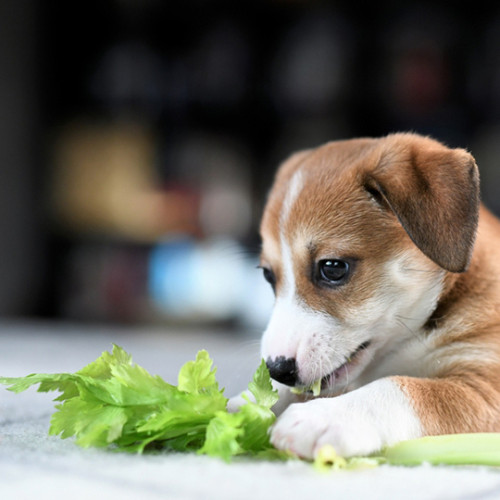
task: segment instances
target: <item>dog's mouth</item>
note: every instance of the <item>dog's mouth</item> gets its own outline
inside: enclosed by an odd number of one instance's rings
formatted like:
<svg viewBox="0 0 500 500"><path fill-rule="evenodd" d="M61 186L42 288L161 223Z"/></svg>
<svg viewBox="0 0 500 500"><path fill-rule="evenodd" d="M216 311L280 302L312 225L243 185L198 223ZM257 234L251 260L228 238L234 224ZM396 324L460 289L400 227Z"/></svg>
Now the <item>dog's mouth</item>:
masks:
<svg viewBox="0 0 500 500"><path fill-rule="evenodd" d="M339 366L333 371L319 379L309 386L303 387L296 387L292 389L293 392L298 393L308 393L317 396L321 391L334 388L339 381L345 378L347 379L349 373L358 363L363 352L370 346L371 342L368 340L359 345L346 359L346 361Z"/></svg>
<svg viewBox="0 0 500 500"><path fill-rule="evenodd" d="M345 375L346 375L350 367L356 365L363 351L367 349L371 343L371 341L365 341L356 348L348 357L345 362L338 367L332 372L321 379L321 390L326 389L332 387L335 383L337 381Z"/></svg>

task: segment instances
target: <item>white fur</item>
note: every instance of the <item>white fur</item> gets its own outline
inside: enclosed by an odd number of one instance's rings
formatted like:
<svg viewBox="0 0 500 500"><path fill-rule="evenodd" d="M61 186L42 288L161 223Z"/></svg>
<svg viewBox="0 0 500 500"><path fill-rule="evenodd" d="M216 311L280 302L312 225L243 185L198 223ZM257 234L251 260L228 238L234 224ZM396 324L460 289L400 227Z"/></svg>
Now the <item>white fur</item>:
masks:
<svg viewBox="0 0 500 500"><path fill-rule="evenodd" d="M288 220L291 210L299 195L304 185L304 175L301 170L297 170L293 175L288 185L288 189L284 200L282 206L280 217L281 232L283 233L284 226Z"/></svg>
<svg viewBox="0 0 500 500"><path fill-rule="evenodd" d="M283 267L283 275L282 294L289 298L295 296L295 280L293 268L293 258L290 247L287 240L285 232L285 226L288 220L292 208L303 187L303 175L301 171L297 170L292 177L282 207L280 218L280 233L281 255L281 259Z"/></svg>
<svg viewBox="0 0 500 500"><path fill-rule="evenodd" d="M283 234L281 237L281 256L283 272L283 280L281 292L281 296L286 298L286 300L292 300L295 296L296 292L295 279L293 267L293 259L292 255L291 250Z"/></svg>
<svg viewBox="0 0 500 500"><path fill-rule="evenodd" d="M344 456L366 455L397 442L422 436L421 424L409 402L398 386L390 379L380 379L350 393L338 397L320 399L291 405L276 422L271 431L271 443L279 449L290 450L303 458L314 458L322 446L326 444L332 445L338 453Z"/></svg>
<svg viewBox="0 0 500 500"><path fill-rule="evenodd" d="M262 340L262 358L267 359L282 356L289 358L295 358L299 369L299 375L304 384L311 384L317 379L328 373L342 363L344 359L343 354L347 356L352 351L335 353L335 344L342 345L338 333L340 329L334 319L312 310L300 302L295 295L286 295L277 298L268 326L265 331ZM336 367L331 365L337 361Z"/></svg>

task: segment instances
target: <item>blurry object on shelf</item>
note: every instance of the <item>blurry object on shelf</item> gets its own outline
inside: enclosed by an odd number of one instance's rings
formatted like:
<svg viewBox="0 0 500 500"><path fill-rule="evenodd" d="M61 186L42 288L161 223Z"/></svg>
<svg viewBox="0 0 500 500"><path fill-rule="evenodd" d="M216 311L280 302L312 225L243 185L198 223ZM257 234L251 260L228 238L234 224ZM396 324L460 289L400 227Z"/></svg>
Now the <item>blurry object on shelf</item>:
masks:
<svg viewBox="0 0 500 500"><path fill-rule="evenodd" d="M170 169L170 175L183 185L193 186L200 195L200 225L204 234L208 237L222 236L236 238L247 238L252 228L253 220L251 189L251 155L243 145L227 137L204 133L195 133L179 138L171 146L166 162Z"/></svg>
<svg viewBox="0 0 500 500"><path fill-rule="evenodd" d="M284 115L299 113L308 115L315 114L325 115L325 110L329 110L328 117L346 95L352 70L351 66L352 56L350 52L353 46L348 23L337 14L327 8L319 7L304 15L296 21L282 41L275 58L271 72L271 79L273 86L273 99L275 104Z"/></svg>
<svg viewBox="0 0 500 500"><path fill-rule="evenodd" d="M190 89L192 93L192 100L204 106L223 107L240 106L247 94L251 73L251 53L250 46L244 32L235 20L222 16L213 26L209 26L189 58L190 76Z"/></svg>
<svg viewBox="0 0 500 500"><path fill-rule="evenodd" d="M281 162L293 151L314 147L324 142L351 135L349 122L351 118L345 107L351 91L354 66L354 40L350 22L336 11L324 5L316 5L294 21L286 31L277 48L271 61L270 72L271 91L270 98L282 119L270 152L274 164Z"/></svg>
<svg viewBox="0 0 500 500"><path fill-rule="evenodd" d="M150 120L158 119L164 109L166 100L172 95L180 96L176 90L184 86L179 78L180 74L172 71L165 63L162 57L143 41L128 40L109 46L103 53L89 81L89 91L105 108L115 116L143 116Z"/></svg>
<svg viewBox="0 0 500 500"><path fill-rule="evenodd" d="M80 123L64 129L56 144L53 179L51 189L51 200L57 223L63 228L74 233L125 238L135 241L149 242L158 240L167 233L178 232L189 234L198 233L199 195L187 185L164 189L156 171L156 156L155 139L149 130L137 123L121 121L108 124Z"/></svg>
<svg viewBox="0 0 500 500"><path fill-rule="evenodd" d="M421 133L431 135L454 146L464 142L466 122L464 111L457 103L453 80L452 54L454 49L460 41L455 17L437 5L429 4L403 10L382 37L384 51L383 60L386 65L379 78L380 92L390 119L389 130L417 130ZM422 18L427 20L424 24Z"/></svg>
<svg viewBox="0 0 500 500"><path fill-rule="evenodd" d="M147 294L147 267L149 248L144 246L125 245L116 241L104 243L95 241L83 241L73 247L61 272L60 295L60 313L63 317L73 320L96 321L110 321L131 322L150 319L150 309Z"/></svg>
<svg viewBox="0 0 500 500"><path fill-rule="evenodd" d="M81 320L140 321L223 322L234 320L252 324L258 322L262 310L255 296L247 311L242 309L243 289L249 292L260 277L253 262L225 251L223 244L214 244L215 239L228 238L232 241L248 239L253 223L249 157L244 148L224 136L191 133L170 142L164 155L160 154L159 140L143 124L122 120L106 124L82 123L63 129L55 148L55 163L51 193L51 200L56 222L70 243L62 265L65 270L59 274L59 310L64 317ZM171 277L184 273L194 276L197 265L201 266L199 290L190 280L191 289L179 297L176 307L171 307L171 295L162 307L159 287L149 287L150 251L152 261L158 261L156 255L168 247L157 243L177 237L192 238L190 249L184 256L197 256L188 263L176 260L180 267L174 272L168 262L166 274L161 271L162 260L154 266L157 283L163 275L165 291L172 283L179 287L180 280L173 282ZM222 262L225 258L228 277L235 277L234 281L224 281L213 273L223 272ZM235 252L245 252L237 243L230 243ZM148 295L152 289L156 292L153 298Z"/></svg>
<svg viewBox="0 0 500 500"><path fill-rule="evenodd" d="M267 322L273 301L272 291L257 268L258 258L248 254L247 250L236 241L227 239L198 240L181 237L167 240L154 246L126 244L118 241L104 242L86 240L73 247L61 275L60 291L61 315L67 319L89 321L105 321L190 324L220 324L233 322L245 328L263 328Z"/></svg>
<svg viewBox="0 0 500 500"><path fill-rule="evenodd" d="M222 322L235 320L254 328L261 328L267 323L273 302L273 293L257 269L258 259L247 255L245 249L233 240L213 240L200 243L185 239L164 242L156 246L151 254L149 269L149 285L150 295L159 314L167 318L179 321Z"/></svg>

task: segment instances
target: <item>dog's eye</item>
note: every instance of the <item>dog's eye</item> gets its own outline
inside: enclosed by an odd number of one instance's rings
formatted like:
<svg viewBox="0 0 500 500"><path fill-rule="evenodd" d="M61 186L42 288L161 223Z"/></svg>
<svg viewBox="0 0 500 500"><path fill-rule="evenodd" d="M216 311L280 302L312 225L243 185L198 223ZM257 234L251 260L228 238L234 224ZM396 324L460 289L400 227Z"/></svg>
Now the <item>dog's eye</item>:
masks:
<svg viewBox="0 0 500 500"><path fill-rule="evenodd" d="M338 285L344 283L349 273L350 267L348 262L342 260L330 259L326 260L323 260L318 263L318 267L320 279L330 284Z"/></svg>
<svg viewBox="0 0 500 500"><path fill-rule="evenodd" d="M276 283L276 279L274 274L273 271L268 268L264 267L262 267L263 273L265 279L273 288L274 290Z"/></svg>

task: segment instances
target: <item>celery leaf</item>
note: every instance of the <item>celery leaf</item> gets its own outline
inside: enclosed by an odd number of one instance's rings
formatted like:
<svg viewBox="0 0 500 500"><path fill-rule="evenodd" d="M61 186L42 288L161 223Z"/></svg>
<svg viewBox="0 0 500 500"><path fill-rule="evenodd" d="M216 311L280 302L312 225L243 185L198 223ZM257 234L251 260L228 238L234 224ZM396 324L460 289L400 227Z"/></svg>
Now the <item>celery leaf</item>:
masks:
<svg viewBox="0 0 500 500"><path fill-rule="evenodd" d="M150 448L183 451L196 451L229 461L234 455L247 454L257 455L273 452L268 437L268 430L275 418L270 408L277 400L277 392L273 390L266 364L262 362L248 386L256 401L243 405L237 413L228 413L224 390L219 388L213 363L206 351L199 351L195 360L185 363L178 373L178 386L171 385L158 376L153 376L143 368L133 363L132 357L119 346L114 345L111 352L105 352L97 359L74 374L34 374L16 378L0 377L0 383L9 386L10 391L21 392L38 383L40 392L58 391L56 410L51 419L49 433L64 438L74 437L77 444L84 447L110 447L123 451L142 452Z"/></svg>

